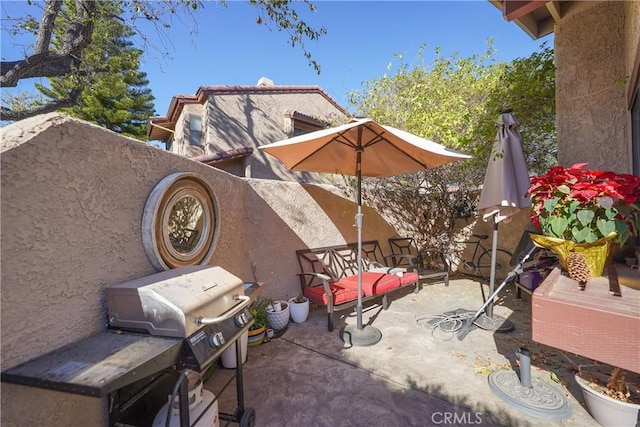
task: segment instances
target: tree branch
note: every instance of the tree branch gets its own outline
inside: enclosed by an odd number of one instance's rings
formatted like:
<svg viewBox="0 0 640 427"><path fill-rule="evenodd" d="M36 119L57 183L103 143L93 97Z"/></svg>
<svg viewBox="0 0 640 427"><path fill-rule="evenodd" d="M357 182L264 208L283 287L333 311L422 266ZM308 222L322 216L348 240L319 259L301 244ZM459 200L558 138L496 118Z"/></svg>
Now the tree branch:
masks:
<svg viewBox="0 0 640 427"><path fill-rule="evenodd" d="M59 13L62 4L62 0L53 0L46 3L42 19L39 25L37 40L34 45L34 49L33 53L36 54L43 53L49 50L52 32L55 20Z"/></svg>
<svg viewBox="0 0 640 427"><path fill-rule="evenodd" d="M0 68L2 75L0 78L0 87L15 87L21 79L40 77L53 77L66 75L71 72L72 65L77 61L73 55L61 55L57 53L49 52L43 52L43 53L30 56L22 60L14 61L4 61L0 64Z"/></svg>
<svg viewBox="0 0 640 427"><path fill-rule="evenodd" d="M82 90L74 89L67 98L53 101L38 107L33 107L26 110L15 111L5 107L0 107L0 120L5 121L17 121L40 114L44 114L58 110L62 108L66 108L74 106Z"/></svg>
<svg viewBox="0 0 640 427"><path fill-rule="evenodd" d="M89 0L77 0L76 5L78 12L78 16L71 24L67 30L62 48L56 52L50 51L48 47L51 35L49 28L40 26L35 53L23 59L15 61L2 61L0 68L2 73L0 80L0 87L15 87L21 79L37 77L53 77L63 75L69 72L74 62L80 58L84 49L90 45L93 31L93 22L96 11L96 6L94 2ZM43 20L55 18L57 0L49 0L47 4Z"/></svg>

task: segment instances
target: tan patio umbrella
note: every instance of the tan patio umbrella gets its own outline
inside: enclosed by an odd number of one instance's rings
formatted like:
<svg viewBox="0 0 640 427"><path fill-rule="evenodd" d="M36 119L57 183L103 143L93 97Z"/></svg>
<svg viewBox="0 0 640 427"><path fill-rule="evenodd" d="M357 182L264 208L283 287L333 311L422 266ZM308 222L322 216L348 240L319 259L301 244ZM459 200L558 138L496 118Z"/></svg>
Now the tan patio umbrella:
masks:
<svg viewBox="0 0 640 427"><path fill-rule="evenodd" d="M357 328L346 327L343 335L349 338L352 345L359 346L373 345L381 339L381 332L372 326L362 327L362 238L361 183L362 177L386 177L433 168L455 161L472 157L410 133L391 127L381 125L370 119L359 119L343 125L302 135L259 147L262 150L277 158L291 170L298 171L333 173L353 176L357 176L357 212L355 219L358 236L358 283Z"/></svg>
<svg viewBox="0 0 640 427"><path fill-rule="evenodd" d="M531 203L526 194L530 185L530 181L522 148L522 140L518 129L520 124L509 109L500 112L497 135L488 164L478 209L485 221L492 218L494 222L490 287L490 295L485 303L472 318L467 319L456 335L461 340L469 331L471 325L486 306L485 313L497 332L507 332L514 328L505 318L503 323L498 322L499 316L493 316L492 309L493 299L509 282L516 275L524 271L524 264L536 249L532 244L529 251L508 274L497 289L493 290L496 274L496 261L498 230L498 224L510 218L522 209L529 208ZM498 370L491 373L488 378L490 389L506 402L515 406L522 411L535 417L558 421L571 416L571 403L566 399L564 390L551 386L547 383L531 377L531 360L529 348L521 347L517 354L520 366L519 377L514 371Z"/></svg>
<svg viewBox="0 0 640 427"><path fill-rule="evenodd" d="M496 138L488 164L478 207L478 211L486 221L492 218L494 222L490 284L490 290L489 295L493 296L496 274L496 263L498 232L498 223L507 220L522 209L530 207L530 200L526 194L530 185L530 181L523 152L518 120L514 116L511 110L502 110L497 125L498 129ZM493 305L491 301L486 310L487 317L493 317Z"/></svg>

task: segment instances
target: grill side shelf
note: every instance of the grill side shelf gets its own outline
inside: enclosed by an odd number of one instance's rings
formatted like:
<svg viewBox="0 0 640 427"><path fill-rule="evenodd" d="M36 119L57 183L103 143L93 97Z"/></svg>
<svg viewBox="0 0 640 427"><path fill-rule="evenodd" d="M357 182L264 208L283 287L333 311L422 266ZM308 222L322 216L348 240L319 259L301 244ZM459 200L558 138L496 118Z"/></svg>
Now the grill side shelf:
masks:
<svg viewBox="0 0 640 427"><path fill-rule="evenodd" d="M24 385L95 397L100 397L163 369L178 365L184 340L180 338L171 338L108 330L97 334L1 372L0 378L2 382Z"/></svg>

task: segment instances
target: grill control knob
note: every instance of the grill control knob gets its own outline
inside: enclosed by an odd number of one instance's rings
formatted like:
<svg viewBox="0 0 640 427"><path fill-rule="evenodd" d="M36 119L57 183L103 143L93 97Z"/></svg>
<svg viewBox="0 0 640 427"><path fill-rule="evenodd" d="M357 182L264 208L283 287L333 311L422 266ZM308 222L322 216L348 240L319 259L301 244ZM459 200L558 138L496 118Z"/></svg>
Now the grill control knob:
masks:
<svg viewBox="0 0 640 427"><path fill-rule="evenodd" d="M222 332L216 332L216 333L210 336L209 337L209 342L212 347L216 348L221 346L225 343L225 339Z"/></svg>
<svg viewBox="0 0 640 427"><path fill-rule="evenodd" d="M235 322L238 327L242 327L246 325L247 324L249 320L245 312L241 313L235 317Z"/></svg>

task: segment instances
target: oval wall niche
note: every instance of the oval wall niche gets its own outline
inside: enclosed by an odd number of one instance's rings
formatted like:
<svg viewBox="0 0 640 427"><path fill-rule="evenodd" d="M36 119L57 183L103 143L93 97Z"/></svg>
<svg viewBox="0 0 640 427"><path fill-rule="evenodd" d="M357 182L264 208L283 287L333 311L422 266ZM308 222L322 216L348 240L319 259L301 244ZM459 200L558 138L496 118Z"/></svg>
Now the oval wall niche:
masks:
<svg viewBox="0 0 640 427"><path fill-rule="evenodd" d="M192 173L181 172L168 175L157 184L146 201L142 223L143 244L147 256L157 270L166 270L189 265L208 264L212 257L218 232L217 205L210 188L202 178Z"/></svg>

